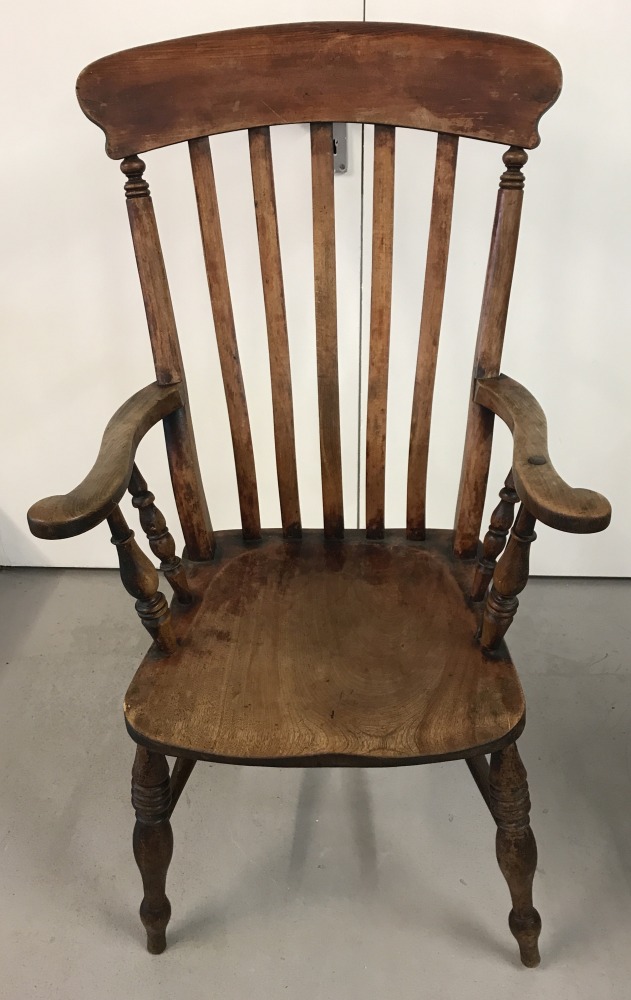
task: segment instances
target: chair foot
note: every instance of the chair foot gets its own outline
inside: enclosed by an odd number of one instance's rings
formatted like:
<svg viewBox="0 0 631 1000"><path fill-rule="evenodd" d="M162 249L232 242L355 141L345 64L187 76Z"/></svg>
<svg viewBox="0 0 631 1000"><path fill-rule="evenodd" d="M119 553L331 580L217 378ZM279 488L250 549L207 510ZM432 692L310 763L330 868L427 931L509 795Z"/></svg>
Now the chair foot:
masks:
<svg viewBox="0 0 631 1000"><path fill-rule="evenodd" d="M538 940L541 929L541 918L533 905L532 887L537 861L537 847L529 822L530 803L526 771L514 743L492 755L490 769L490 793L491 809L497 824L496 850L498 863L509 887L513 906L509 918L509 927L519 946L522 963L529 968L536 967L540 962Z"/></svg>
<svg viewBox="0 0 631 1000"><path fill-rule="evenodd" d="M163 755L138 746L132 772L132 802L137 816L133 836L134 855L142 878L144 895L140 908L140 916L147 935L147 950L152 954L159 954L166 949L166 928L171 915L171 906L165 892L166 877L173 850L173 837L169 819L171 794L168 763Z"/></svg>

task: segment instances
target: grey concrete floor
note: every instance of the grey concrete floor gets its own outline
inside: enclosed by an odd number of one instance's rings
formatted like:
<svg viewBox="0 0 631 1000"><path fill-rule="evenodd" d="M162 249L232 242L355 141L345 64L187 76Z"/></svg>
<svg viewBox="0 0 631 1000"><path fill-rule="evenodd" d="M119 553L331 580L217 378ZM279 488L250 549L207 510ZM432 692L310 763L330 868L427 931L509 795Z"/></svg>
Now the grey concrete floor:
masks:
<svg viewBox="0 0 631 1000"><path fill-rule="evenodd" d="M175 852L168 879L173 911L167 952L157 958L146 954L138 915L139 880L131 852L132 816L128 793L133 748L122 722L121 698L147 642L116 572L86 570L8 570L0 573L0 800L0 995L3 1000L117 998L136 1000L278 1000L413 1000L498 1000L507 996L541 1000L596 1000L631 996L631 582L532 580L524 595L509 643L529 698L529 721L520 745L530 775L533 827L540 847L535 901L543 917L542 964L536 971L522 968L506 923L510 899L494 858L494 826L463 763L383 770L279 770L199 764L174 815Z"/></svg>

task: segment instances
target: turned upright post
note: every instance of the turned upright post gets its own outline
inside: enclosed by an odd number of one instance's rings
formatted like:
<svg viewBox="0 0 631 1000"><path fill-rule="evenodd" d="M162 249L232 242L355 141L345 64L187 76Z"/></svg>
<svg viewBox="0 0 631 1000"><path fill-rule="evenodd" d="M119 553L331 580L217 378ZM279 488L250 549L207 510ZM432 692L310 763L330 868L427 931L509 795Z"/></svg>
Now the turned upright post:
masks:
<svg viewBox="0 0 631 1000"><path fill-rule="evenodd" d="M519 230L525 178L521 170L529 158L522 147L512 146L502 155L506 170L501 174L475 352L468 419L454 529L454 553L460 558L470 558L476 555L485 500L491 453L494 417L492 412L476 402L473 397L476 379L499 375Z"/></svg>
<svg viewBox="0 0 631 1000"><path fill-rule="evenodd" d="M530 802L526 771L518 753L517 747L514 742L504 749L491 755L489 789L491 810L497 823L496 848L498 864L507 882L512 900L512 909L509 916L509 927L519 946L522 963L528 967L536 967L540 961L538 942L541 929L541 917L533 905L532 886L537 863L537 846L529 823Z"/></svg>
<svg viewBox="0 0 631 1000"><path fill-rule="evenodd" d="M171 914L171 906L165 891L167 872L173 849L173 837L169 818L171 810L171 798L169 770L165 756L138 745L132 772L132 804L135 810L136 820L133 836L133 851L142 878L144 894L140 909L140 916L147 934L147 950L153 954L159 954L166 949L166 930Z"/></svg>
<svg viewBox="0 0 631 1000"><path fill-rule="evenodd" d="M517 595L526 587L529 574L529 556L530 546L536 538L534 528L537 519L522 505L517 516L507 545L495 569L492 585L488 595L484 611L480 640L482 647L488 651L496 650L513 620L519 604Z"/></svg>
<svg viewBox="0 0 631 1000"><path fill-rule="evenodd" d="M121 579L125 588L136 600L136 610L143 624L162 651L168 654L175 649L176 643L172 627L170 611L166 598L158 589L159 579L157 570L135 541L134 533L128 526L120 509L117 505L107 519L112 535L111 542L116 546L119 562Z"/></svg>
<svg viewBox="0 0 631 1000"><path fill-rule="evenodd" d="M477 565L471 594L472 600L478 602L484 598L493 575L497 561L505 547L508 534L514 521L514 508L519 499L518 495L514 487L512 468L500 493L500 502L492 513L489 528L483 542L483 551Z"/></svg>
<svg viewBox="0 0 631 1000"><path fill-rule="evenodd" d="M203 489L188 401L186 383L171 298L149 185L144 177L145 163L135 154L122 159L121 169L126 179L124 187L128 214L149 332L157 381L159 385L181 384L183 406L163 419L171 478L179 517L189 557L195 560L212 559L214 548L214 537Z"/></svg>
<svg viewBox="0 0 631 1000"><path fill-rule="evenodd" d="M147 483L135 464L134 465L129 487L133 505L138 511L141 525L148 539L151 550L161 560L160 567L180 603L190 604L193 598L181 560L177 555L174 540L168 529L162 512L156 507L154 494L148 490Z"/></svg>

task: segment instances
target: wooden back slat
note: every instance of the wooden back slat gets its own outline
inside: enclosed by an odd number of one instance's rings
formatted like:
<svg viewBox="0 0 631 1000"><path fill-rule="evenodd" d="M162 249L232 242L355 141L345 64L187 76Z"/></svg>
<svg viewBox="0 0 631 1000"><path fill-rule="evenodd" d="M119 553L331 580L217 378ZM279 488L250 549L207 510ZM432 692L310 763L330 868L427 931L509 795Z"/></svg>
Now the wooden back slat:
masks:
<svg viewBox="0 0 631 1000"><path fill-rule="evenodd" d="M277 471L283 533L288 537L301 537L301 523L298 488L289 347L277 217L273 167L269 127L249 129L250 158L268 338Z"/></svg>
<svg viewBox="0 0 631 1000"><path fill-rule="evenodd" d="M389 355L391 314L394 217L395 141L395 128L388 125L376 125L374 131L374 161L370 341L366 433L366 533L369 538L382 538L384 534L386 435Z"/></svg>
<svg viewBox="0 0 631 1000"><path fill-rule="evenodd" d="M203 137L188 142L197 203L204 256L221 368L225 391L234 455L241 516L244 537L251 539L260 537L260 519L256 476L250 425L237 344L210 147L209 138Z"/></svg>
<svg viewBox="0 0 631 1000"><path fill-rule="evenodd" d="M493 427L493 414L475 401L473 395L476 378L494 377L499 374L504 337L518 238L523 196L524 178L520 168L527 162L527 155L522 148L511 147L503 156L507 169L501 176L494 221L474 359L471 394L454 529L454 552L460 558L470 558L476 556L483 513L491 454Z"/></svg>
<svg viewBox="0 0 631 1000"><path fill-rule="evenodd" d="M458 144L458 137L439 133L437 140L437 147L432 206L425 273L425 280L412 411L408 469L407 498L407 535L409 539L421 540L425 538L426 518L426 488L432 405L448 262Z"/></svg>
<svg viewBox="0 0 631 1000"><path fill-rule="evenodd" d="M327 537L343 537L344 527L337 344L337 312L333 154L332 124L311 124L311 142L315 304L318 391L324 532Z"/></svg>

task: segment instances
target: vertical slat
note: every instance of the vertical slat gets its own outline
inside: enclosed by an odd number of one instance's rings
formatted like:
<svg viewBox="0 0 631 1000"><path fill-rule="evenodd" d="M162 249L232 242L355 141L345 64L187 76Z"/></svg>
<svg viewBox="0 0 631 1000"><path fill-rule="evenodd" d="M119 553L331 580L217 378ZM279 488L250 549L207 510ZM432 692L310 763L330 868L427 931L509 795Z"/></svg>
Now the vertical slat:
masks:
<svg viewBox="0 0 631 1000"><path fill-rule="evenodd" d="M332 124L311 124L315 306L316 324L318 391L324 530L326 537L342 537L344 529L337 343L337 316L333 154Z"/></svg>
<svg viewBox="0 0 631 1000"><path fill-rule="evenodd" d="M183 407L163 420L171 478L179 517L189 558L200 561L210 559L214 550L214 537L201 478L176 327L166 273L149 186L143 175L146 165L138 156L128 156L121 162L121 169L126 178L125 191L130 225L152 348L158 384L182 383Z"/></svg>
<svg viewBox="0 0 631 1000"><path fill-rule="evenodd" d="M458 137L439 133L437 140L437 147L432 204L425 273L425 279L412 411L408 469L407 498L407 537L421 541L425 537L426 519L426 488L432 405L448 262L458 144Z"/></svg>
<svg viewBox="0 0 631 1000"><path fill-rule="evenodd" d="M301 537L301 527L296 460L291 374L284 291L277 218L274 178L269 126L249 129L250 157L268 338L277 471L283 533L289 537Z"/></svg>
<svg viewBox="0 0 631 1000"><path fill-rule="evenodd" d="M189 141L189 149L196 195L205 263L221 369L227 405L235 462L241 517L244 537L250 539L260 537L260 519L257 486L251 432L238 350L219 213L210 145L207 136Z"/></svg>
<svg viewBox="0 0 631 1000"><path fill-rule="evenodd" d="M498 376L499 372L518 237L523 195L524 178L520 168L527 162L527 153L519 147L511 147L502 157L507 168L501 177L494 222L474 360L471 395L454 530L454 553L463 559L476 556L484 505L490 461L493 429L493 414L473 400L473 379Z"/></svg>
<svg viewBox="0 0 631 1000"><path fill-rule="evenodd" d="M392 126L374 125L374 167L370 341L367 407L366 454L366 530L368 538L382 538L384 533L387 400L391 314L394 205L395 130Z"/></svg>

